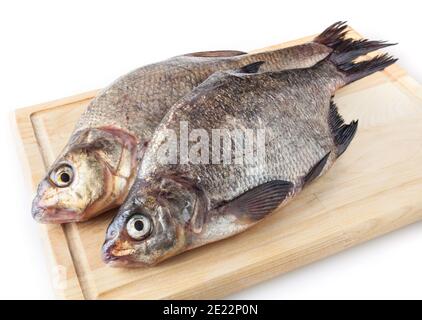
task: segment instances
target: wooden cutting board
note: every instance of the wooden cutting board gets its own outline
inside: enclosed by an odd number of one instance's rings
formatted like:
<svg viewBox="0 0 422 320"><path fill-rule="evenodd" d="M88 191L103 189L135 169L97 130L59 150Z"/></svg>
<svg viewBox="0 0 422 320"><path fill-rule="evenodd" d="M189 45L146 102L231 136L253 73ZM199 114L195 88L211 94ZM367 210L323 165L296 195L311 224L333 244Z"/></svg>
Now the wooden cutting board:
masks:
<svg viewBox="0 0 422 320"><path fill-rule="evenodd" d="M180 255L152 268L140 269L113 269L103 264L100 257L100 249L104 239L104 233L115 211L106 214L86 223L41 226L52 264L53 283L58 295L66 299L125 298L151 299L162 298L218 298L330 255L362 242L422 219L422 88L397 64L386 70L359 81L338 92L335 99L345 120L359 119L358 133L347 151L328 173L309 187L286 207L279 210L269 218L243 234ZM33 191L49 166L67 141L76 121L97 91L87 93L31 107L16 110L16 124L22 150L22 159L31 178ZM309 37L272 47L280 48L308 41Z"/></svg>

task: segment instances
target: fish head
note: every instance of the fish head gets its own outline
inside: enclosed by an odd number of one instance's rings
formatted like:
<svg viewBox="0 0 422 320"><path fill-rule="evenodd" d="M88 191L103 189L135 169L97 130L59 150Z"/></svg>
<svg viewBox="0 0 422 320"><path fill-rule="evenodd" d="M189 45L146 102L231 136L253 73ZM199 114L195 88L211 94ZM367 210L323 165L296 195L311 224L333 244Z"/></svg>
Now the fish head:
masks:
<svg viewBox="0 0 422 320"><path fill-rule="evenodd" d="M73 140L51 167L46 175L39 185L32 207L32 214L35 220L42 223L62 223L84 221L120 204L126 196L133 178L133 168L136 164L136 158L133 143L125 140L111 132L91 129L87 132L81 133L78 138Z"/></svg>
<svg viewBox="0 0 422 320"><path fill-rule="evenodd" d="M139 186L138 180L133 186L129 196L108 228L102 250L103 261L113 267L126 267L151 266L185 250L187 246L187 232L190 218L192 214L192 203L196 196L188 190L182 188L177 192L170 192L160 183L153 187L149 185Z"/></svg>

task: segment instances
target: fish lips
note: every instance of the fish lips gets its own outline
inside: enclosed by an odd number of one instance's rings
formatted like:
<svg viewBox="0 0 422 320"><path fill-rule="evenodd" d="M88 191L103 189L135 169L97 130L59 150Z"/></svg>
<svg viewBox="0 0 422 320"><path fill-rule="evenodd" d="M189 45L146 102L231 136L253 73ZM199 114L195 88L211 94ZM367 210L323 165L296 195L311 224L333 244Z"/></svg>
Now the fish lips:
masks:
<svg viewBox="0 0 422 320"><path fill-rule="evenodd" d="M59 224L63 223L74 222L78 220L77 218L78 214L75 210L58 208L38 206L34 204L32 208L32 215L35 220L40 223L53 224Z"/></svg>
<svg viewBox="0 0 422 320"><path fill-rule="evenodd" d="M130 268L147 267L150 265L137 261L132 258L130 254L126 254L117 256L111 253L116 247L116 243L114 239L110 239L105 241L102 248L102 259L104 263L111 267L120 268Z"/></svg>
<svg viewBox="0 0 422 320"><path fill-rule="evenodd" d="M107 252L103 252L102 255L102 259L104 263L111 267L119 268L123 268L130 267L133 265L130 262L130 260L124 257L116 257Z"/></svg>
<svg viewBox="0 0 422 320"><path fill-rule="evenodd" d="M103 246L102 253L102 259L104 263L111 267L127 267L131 266L131 262L132 262L129 256L118 256L120 257L115 256L111 253L115 246L113 241L106 241Z"/></svg>

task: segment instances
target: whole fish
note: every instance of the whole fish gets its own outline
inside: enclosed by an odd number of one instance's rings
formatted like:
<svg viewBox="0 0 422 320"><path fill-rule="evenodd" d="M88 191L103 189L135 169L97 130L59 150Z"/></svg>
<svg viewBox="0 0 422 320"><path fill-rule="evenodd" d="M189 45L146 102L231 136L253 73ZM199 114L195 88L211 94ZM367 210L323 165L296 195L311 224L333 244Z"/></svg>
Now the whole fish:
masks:
<svg viewBox="0 0 422 320"><path fill-rule="evenodd" d="M67 145L49 169L44 179L40 182L32 208L32 215L37 221L45 223L61 223L86 220L121 204L125 198L134 179L138 162L156 127L173 104L216 71L237 68L257 61L266 60L262 70L280 70L312 66L338 47L344 37L346 25L342 23L336 23L328 28L312 42L294 47L262 53L251 54L235 51L220 51L197 53L174 57L165 61L142 67L120 78L98 95L90 104L79 120ZM374 42L370 44L379 48L387 44L380 42Z"/></svg>
<svg viewBox="0 0 422 320"><path fill-rule="evenodd" d="M371 42L364 40L345 40L326 58L313 67L293 70L257 73L241 70L217 72L177 103L169 112L158 127L145 153L135 182L125 202L109 227L103 247L103 260L113 266L145 266L152 265L184 251L232 236L249 228L263 219L279 206L291 199L313 180L326 172L346 149L357 131L357 120L346 125L332 99L337 89L387 67L397 61L385 54L362 62L352 62L356 58L373 49ZM236 146L248 141L231 132L241 131L246 136L248 129L265 131L264 152L253 161L237 161ZM178 158L171 158L172 147L184 144L183 127L187 123L192 130L197 130L195 137L189 136L189 157L198 155L185 161L180 153ZM217 143L210 138L219 127L231 134L229 148L225 148L219 137ZM259 151L257 138L250 149L240 149L244 157L248 154L247 150ZM219 162L210 162L211 157L216 157L220 154ZM224 156L226 150L235 152Z"/></svg>

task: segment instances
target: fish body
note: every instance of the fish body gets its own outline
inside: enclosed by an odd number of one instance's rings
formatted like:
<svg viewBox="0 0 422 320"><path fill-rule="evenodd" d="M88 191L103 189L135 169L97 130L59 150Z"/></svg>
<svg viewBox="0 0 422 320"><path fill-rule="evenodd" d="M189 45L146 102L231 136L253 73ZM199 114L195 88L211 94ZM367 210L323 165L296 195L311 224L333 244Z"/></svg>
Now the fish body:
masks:
<svg viewBox="0 0 422 320"><path fill-rule="evenodd" d="M32 215L37 221L45 223L61 223L87 220L121 204L127 195L135 177L138 163L155 129L172 105L215 72L221 70L236 69L254 62L266 61L260 71L280 70L309 67L328 56L339 44L338 39L343 37L346 26L340 22L328 28L312 42L297 46L261 53L251 54L235 51L220 51L196 53L176 57L157 63L142 67L120 78L100 93L89 105L79 120L67 145L49 169L45 177L40 183L32 208ZM384 46L381 42L378 47Z"/></svg>
<svg viewBox="0 0 422 320"><path fill-rule="evenodd" d="M249 228L269 215L275 208L288 202L313 180L326 172L346 149L352 140L357 129L357 121L345 124L332 99L337 89L391 65L396 60L384 55L366 61L354 63L355 58L374 49L370 41L362 40L354 41L346 39L340 48L312 67L285 71L247 72L240 70L217 72L179 101L168 113L157 128L144 155L136 180L126 200L108 229L103 250L103 260L113 266L141 266L152 265L187 250L232 236ZM212 136L216 129L223 129L231 133L238 129L246 135L248 129L265 132L265 150L256 161L238 162L232 152L229 156L231 161L212 163L208 160L217 154L224 155L224 145L219 142L216 151L212 148L214 141L203 148L196 148L199 139L189 139L190 155L204 156L205 161L181 161L180 155L176 162L168 155L173 151L171 141L182 142L182 124L198 130L197 135L202 142ZM232 142L229 151L236 152L236 142L241 144L245 141L232 133L229 138ZM251 150L256 154L260 152L255 142Z"/></svg>

